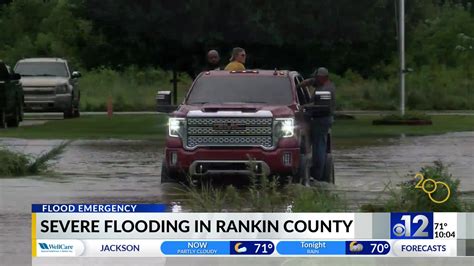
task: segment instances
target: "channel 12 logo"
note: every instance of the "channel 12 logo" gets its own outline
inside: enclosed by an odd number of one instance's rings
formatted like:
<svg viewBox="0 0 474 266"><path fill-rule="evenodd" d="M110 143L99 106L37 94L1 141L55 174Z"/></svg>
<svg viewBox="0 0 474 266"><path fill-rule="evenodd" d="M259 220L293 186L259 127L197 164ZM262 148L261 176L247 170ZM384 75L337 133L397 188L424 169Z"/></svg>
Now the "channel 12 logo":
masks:
<svg viewBox="0 0 474 266"><path fill-rule="evenodd" d="M391 239L433 239L433 213L391 213Z"/></svg>

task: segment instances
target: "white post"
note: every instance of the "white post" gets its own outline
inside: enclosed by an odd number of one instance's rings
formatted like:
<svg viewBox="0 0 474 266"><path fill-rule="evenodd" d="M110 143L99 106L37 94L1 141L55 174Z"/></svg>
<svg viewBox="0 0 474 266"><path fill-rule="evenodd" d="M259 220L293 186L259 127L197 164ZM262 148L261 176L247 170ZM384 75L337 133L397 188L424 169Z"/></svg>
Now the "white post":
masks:
<svg viewBox="0 0 474 266"><path fill-rule="evenodd" d="M400 108L402 117L405 113L405 0L399 0L399 49L400 55L399 53L400 61Z"/></svg>

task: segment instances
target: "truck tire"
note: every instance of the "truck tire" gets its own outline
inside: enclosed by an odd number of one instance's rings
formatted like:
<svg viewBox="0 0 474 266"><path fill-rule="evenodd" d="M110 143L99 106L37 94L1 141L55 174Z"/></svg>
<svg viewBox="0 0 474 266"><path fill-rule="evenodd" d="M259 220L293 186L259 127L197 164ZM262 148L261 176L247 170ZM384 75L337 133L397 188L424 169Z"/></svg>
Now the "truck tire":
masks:
<svg viewBox="0 0 474 266"><path fill-rule="evenodd" d="M76 107L74 111L73 117L75 118L79 118L80 116L80 112L79 107Z"/></svg>
<svg viewBox="0 0 474 266"><path fill-rule="evenodd" d="M74 107L71 102L70 108L69 106L65 111L64 109L63 115L64 119L68 119L73 118L74 112Z"/></svg>
<svg viewBox="0 0 474 266"><path fill-rule="evenodd" d="M4 110L2 110L4 109L0 110L0 129L6 128L6 114Z"/></svg>
<svg viewBox="0 0 474 266"><path fill-rule="evenodd" d="M21 106L17 107L14 113L12 118L8 119L6 122L8 127L15 128L19 126L20 120Z"/></svg>
<svg viewBox="0 0 474 266"><path fill-rule="evenodd" d="M324 167L323 176L321 181L327 182L332 184L336 183L335 182L334 163L333 158L331 153L327 153L326 162Z"/></svg>
<svg viewBox="0 0 474 266"><path fill-rule="evenodd" d="M20 103L20 121L21 123L24 119L24 107L23 103L24 102Z"/></svg>
<svg viewBox="0 0 474 266"><path fill-rule="evenodd" d="M77 102L76 102L73 116L76 118L79 118L80 116L80 93L79 91L79 96Z"/></svg>

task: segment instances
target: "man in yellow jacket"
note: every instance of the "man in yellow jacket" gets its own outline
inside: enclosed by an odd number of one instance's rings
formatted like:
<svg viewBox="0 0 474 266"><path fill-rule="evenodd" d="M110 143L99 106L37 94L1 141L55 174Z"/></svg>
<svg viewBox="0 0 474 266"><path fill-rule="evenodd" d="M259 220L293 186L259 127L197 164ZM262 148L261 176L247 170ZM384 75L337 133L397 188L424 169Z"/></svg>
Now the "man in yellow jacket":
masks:
<svg viewBox="0 0 474 266"><path fill-rule="evenodd" d="M244 66L246 59L246 53L244 49L239 47L235 47L234 49L233 47L232 55L229 61L231 62L227 64L227 65L224 70L229 71L236 71L245 70L245 66Z"/></svg>

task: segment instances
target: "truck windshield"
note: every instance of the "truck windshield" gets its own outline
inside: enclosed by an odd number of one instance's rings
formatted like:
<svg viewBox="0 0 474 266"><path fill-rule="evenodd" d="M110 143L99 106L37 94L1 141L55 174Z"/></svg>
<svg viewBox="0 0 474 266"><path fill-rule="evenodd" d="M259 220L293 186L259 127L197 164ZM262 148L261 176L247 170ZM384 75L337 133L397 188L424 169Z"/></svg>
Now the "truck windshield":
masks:
<svg viewBox="0 0 474 266"><path fill-rule="evenodd" d="M292 102L292 93L290 80L286 77L262 76L230 76L204 77L198 79L195 83L187 99L187 104L197 104L212 103L216 104L225 103L259 103L281 105L290 105Z"/></svg>
<svg viewBox="0 0 474 266"><path fill-rule="evenodd" d="M23 76L51 76L68 77L68 72L65 63L59 62L19 62L15 68L15 72Z"/></svg>

